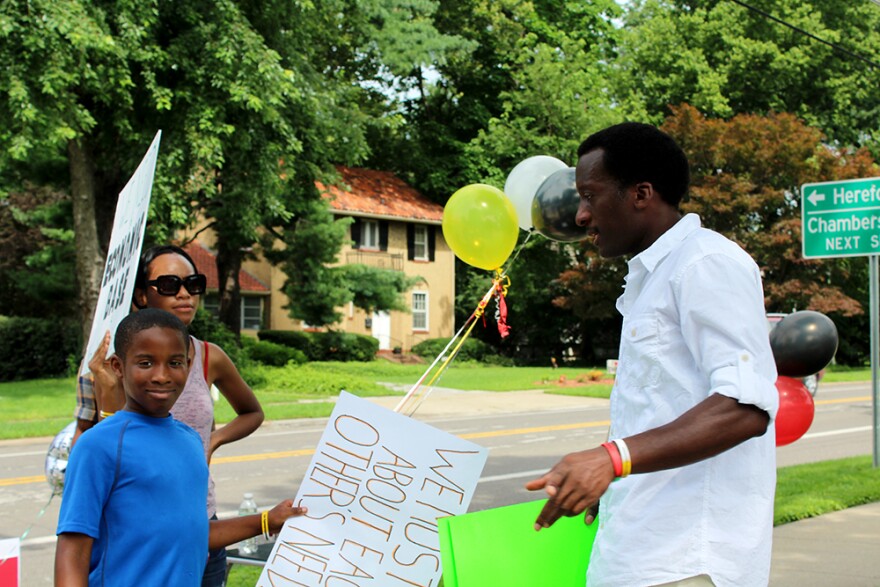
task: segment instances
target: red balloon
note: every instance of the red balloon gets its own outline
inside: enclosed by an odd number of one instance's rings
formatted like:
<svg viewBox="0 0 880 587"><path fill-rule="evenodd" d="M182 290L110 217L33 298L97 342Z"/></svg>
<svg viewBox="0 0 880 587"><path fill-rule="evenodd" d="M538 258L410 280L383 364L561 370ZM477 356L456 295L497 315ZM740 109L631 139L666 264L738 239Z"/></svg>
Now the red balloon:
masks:
<svg viewBox="0 0 880 587"><path fill-rule="evenodd" d="M779 376L776 382L776 386L779 393L779 408L776 420L776 446L784 446L797 440L806 433L813 421L815 410L814 402L810 393L799 379L783 376Z"/></svg>

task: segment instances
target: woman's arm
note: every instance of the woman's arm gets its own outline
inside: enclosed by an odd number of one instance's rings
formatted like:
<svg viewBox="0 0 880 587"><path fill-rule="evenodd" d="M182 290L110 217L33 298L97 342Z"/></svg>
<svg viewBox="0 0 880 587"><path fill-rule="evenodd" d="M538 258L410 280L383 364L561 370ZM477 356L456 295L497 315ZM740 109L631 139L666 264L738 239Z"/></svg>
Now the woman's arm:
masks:
<svg viewBox="0 0 880 587"><path fill-rule="evenodd" d="M224 426L212 432L209 450L209 458L217 448L223 445L248 436L260 426L264 418L264 413L257 398L251 389L243 379L227 354L219 347L212 343L206 343L210 345L208 372L208 385L215 384L237 414L235 418Z"/></svg>
<svg viewBox="0 0 880 587"><path fill-rule="evenodd" d="M89 367L94 379L93 385L99 421L102 413L113 413L125 408L125 396L122 383L113 372L107 359L110 342L110 332L107 330L102 341L89 362Z"/></svg>
<svg viewBox="0 0 880 587"><path fill-rule="evenodd" d="M58 536L56 548L54 575L54 581L55 587L86 587L88 583L89 568L91 551L93 543L93 538L84 534L74 533L63 533Z"/></svg>

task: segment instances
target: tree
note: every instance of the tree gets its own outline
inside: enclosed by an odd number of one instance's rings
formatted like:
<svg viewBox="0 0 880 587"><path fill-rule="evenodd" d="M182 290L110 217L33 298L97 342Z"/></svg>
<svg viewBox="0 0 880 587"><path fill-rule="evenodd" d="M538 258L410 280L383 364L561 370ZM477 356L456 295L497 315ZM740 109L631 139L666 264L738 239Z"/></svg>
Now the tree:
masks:
<svg viewBox="0 0 880 587"><path fill-rule="evenodd" d="M0 209L0 249L4 253L0 258L0 315L13 315L66 320L76 313L74 253L70 198L65 194L43 187L31 187L25 191L9 193Z"/></svg>
<svg viewBox="0 0 880 587"><path fill-rule="evenodd" d="M314 209L311 202L320 201L313 182L338 162L355 163L368 150L362 133L366 118L358 113L361 89L350 81L362 72L345 61L363 40L354 32L348 46L339 41L347 30L344 17L357 2L337 1L303 4L196 0L184 3L69 0L50 2L7 2L0 11L1 52L9 66L0 75L0 143L4 168L4 185L13 186L49 164L65 163L69 173L59 183L72 194L81 321L86 334L94 310L116 197L158 128L164 129L150 212L149 240L164 241L200 212L217 232L222 314L237 328L238 271L244 256L256 242L261 225L296 227L290 220Z"/></svg>
<svg viewBox="0 0 880 587"><path fill-rule="evenodd" d="M137 109L160 104L161 96L156 87L142 81L150 79L154 63L151 47L142 45L144 31L156 21L153 11L121 2L120 8L78 0L44 1L7 1L0 10L0 54L6 65L0 74L0 160L5 168L14 168L18 173L2 177L7 187L21 186L21 179L37 174L48 165L66 164L66 181L71 197L75 242L79 316L87 337L102 277L104 255L101 243L108 242L116 196L127 178L123 170L133 171L140 157L153 133L141 134L134 127L131 112Z"/></svg>
<svg viewBox="0 0 880 587"><path fill-rule="evenodd" d="M570 162L584 133L619 119L626 114L613 111L603 80L608 55L614 44L613 18L621 14L616 2L542 2L459 0L441 3L434 20L440 33L457 34L473 44L452 49L436 67L439 78L426 92L406 102L400 126L389 126L374 144L380 145L369 160L373 166L389 167L435 201L444 203L452 193L465 185L478 182L503 187L507 173L520 161L534 154L552 155ZM474 331L479 336L520 357L542 346L547 353L558 352L569 322L564 311L552 305L542 286L571 263L570 247L535 236L512 269L513 284L509 291L511 336L502 344L493 325L493 311L486 315L487 328ZM490 285L492 276L457 261L456 268L456 323L463 323ZM547 320L540 322L532 319L539 315Z"/></svg>
<svg viewBox="0 0 880 587"><path fill-rule="evenodd" d="M835 49L729 0L640 0L631 4L621 30L620 55L615 61L614 93L618 100L644 103L652 122L658 123L669 114L668 106L688 102L710 117L727 117L743 113L789 112L822 131L831 142L842 145L877 145L880 138L880 98L874 88L877 69L856 56L878 63L880 59L880 10L869 2L841 2L834 0L770 0L749 2L761 11L841 48Z"/></svg>
<svg viewBox="0 0 880 587"><path fill-rule="evenodd" d="M708 118L691 106L683 105L674 108L662 126L684 149L691 163L690 199L681 204L682 211L699 213L704 225L725 234L749 252L762 270L767 310L783 312L810 309L829 314L838 322L864 315L864 259L805 260L801 257L800 208L800 184L876 175L878 168L866 149L844 151L826 146L820 131L805 124L791 114L737 115L728 120ZM568 294L558 297L557 303L576 312L585 325L585 330L595 330L601 318L613 316L611 305L618 295L611 292L612 285L620 285L626 269L622 260L598 260L592 250L586 249L577 268L562 276Z"/></svg>

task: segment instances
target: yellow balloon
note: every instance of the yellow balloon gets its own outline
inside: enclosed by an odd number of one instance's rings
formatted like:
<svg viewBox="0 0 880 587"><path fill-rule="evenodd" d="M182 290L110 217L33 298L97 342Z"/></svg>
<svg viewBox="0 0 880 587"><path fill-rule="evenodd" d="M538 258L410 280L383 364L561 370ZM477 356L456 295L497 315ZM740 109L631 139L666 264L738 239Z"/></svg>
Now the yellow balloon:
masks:
<svg viewBox="0 0 880 587"><path fill-rule="evenodd" d="M493 270L501 267L508 258L516 245L519 230L516 209L502 191L492 186L483 184L471 184L460 189L451 196L444 209L442 224L443 235L452 250L460 259L469 264L482 269Z"/></svg>

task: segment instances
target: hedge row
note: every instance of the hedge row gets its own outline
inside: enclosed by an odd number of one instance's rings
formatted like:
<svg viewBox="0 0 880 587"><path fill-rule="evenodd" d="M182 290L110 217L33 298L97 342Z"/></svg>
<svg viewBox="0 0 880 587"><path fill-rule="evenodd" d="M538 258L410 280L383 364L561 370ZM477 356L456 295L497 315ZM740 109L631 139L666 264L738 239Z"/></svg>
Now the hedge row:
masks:
<svg viewBox="0 0 880 587"><path fill-rule="evenodd" d="M257 333L260 341L270 342L301 351L309 361L360 361L365 362L373 360L378 350L378 340L373 337L342 332L305 332L274 330L262 330Z"/></svg>
<svg viewBox="0 0 880 587"><path fill-rule="evenodd" d="M4 381L62 376L78 366L78 360L82 344L79 324L74 322L34 318L15 317L0 320L0 381Z"/></svg>
<svg viewBox="0 0 880 587"><path fill-rule="evenodd" d="M462 345L455 360L464 361L470 360L477 361L484 361L497 354L494 348L488 344L478 339L468 338ZM449 338L432 338L419 343L413 346L412 352L423 358L432 360L440 355L451 339ZM455 348L455 344L449 350L450 353Z"/></svg>

